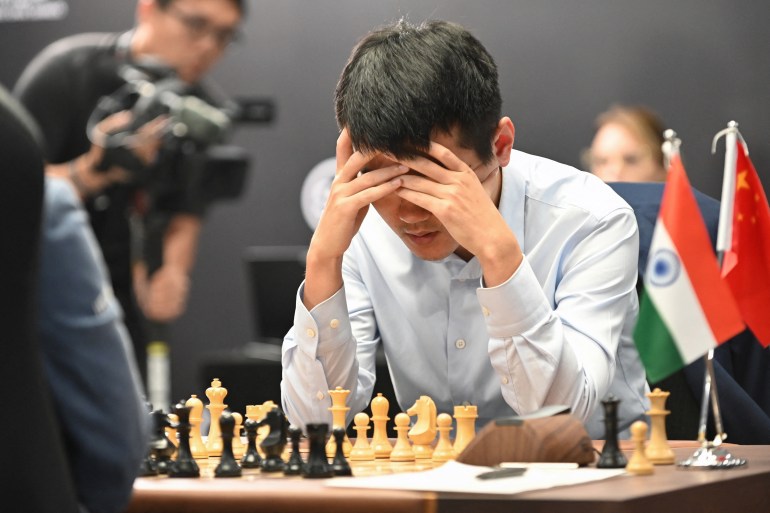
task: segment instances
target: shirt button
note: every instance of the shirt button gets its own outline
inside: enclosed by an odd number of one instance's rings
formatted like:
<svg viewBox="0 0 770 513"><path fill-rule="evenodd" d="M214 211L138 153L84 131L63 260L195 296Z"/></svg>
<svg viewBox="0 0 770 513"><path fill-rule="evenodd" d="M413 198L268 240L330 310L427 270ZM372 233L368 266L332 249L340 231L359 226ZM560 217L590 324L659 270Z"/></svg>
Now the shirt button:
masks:
<svg viewBox="0 0 770 513"><path fill-rule="evenodd" d="M339 325L339 320L337 319L332 319L330 322L330 326L331 328L336 329Z"/></svg>
<svg viewBox="0 0 770 513"><path fill-rule="evenodd" d="M466 342L462 339L458 339L455 344L456 348L461 349L462 349L466 346Z"/></svg>
<svg viewBox="0 0 770 513"><path fill-rule="evenodd" d="M311 338L315 337L315 332L312 328L308 328L306 331L306 335Z"/></svg>
<svg viewBox="0 0 770 513"><path fill-rule="evenodd" d="M482 311L484 316L486 317L490 316L490 312L488 308L484 307L482 307Z"/></svg>
<svg viewBox="0 0 770 513"><path fill-rule="evenodd" d="M318 391L316 395L316 396L318 400L322 400L324 397L324 393L322 391Z"/></svg>
<svg viewBox="0 0 770 513"><path fill-rule="evenodd" d="M509 379L508 378L504 376L505 377L502 377L501 381L503 384L507 384L509 383Z"/></svg>

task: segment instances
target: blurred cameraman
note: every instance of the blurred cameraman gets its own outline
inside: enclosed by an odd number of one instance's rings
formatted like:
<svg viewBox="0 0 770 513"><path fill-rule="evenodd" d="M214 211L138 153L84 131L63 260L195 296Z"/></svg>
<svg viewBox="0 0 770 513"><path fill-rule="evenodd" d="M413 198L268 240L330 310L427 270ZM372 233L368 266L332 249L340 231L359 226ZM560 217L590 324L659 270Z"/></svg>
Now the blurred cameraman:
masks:
<svg viewBox="0 0 770 513"><path fill-rule="evenodd" d="M186 161L164 147L166 120L161 116L143 124L132 133L130 152L149 178L145 183L135 180L131 172L115 165L105 167L104 135L129 126L134 116L128 109L109 116L90 130L89 121L101 98L113 94L126 84L122 71L128 66L141 68L148 61L170 68L181 81L190 85L191 93L213 105L218 102L200 81L236 37L245 12L245 2L241 0L138 0L135 27L126 33L94 33L71 36L48 45L29 65L16 84L14 93L38 121L46 140L47 173L69 179L83 200L109 269L114 291L122 306L143 378L147 379L146 358L147 332L144 319L164 324L172 321L184 312L189 289L189 274L194 262L205 203L189 194L190 184L184 184ZM156 238L158 249L157 263L148 263L145 256L137 256L136 246L137 234L131 219L140 219L141 232L148 232L148 219L155 234L146 233L138 239Z"/></svg>

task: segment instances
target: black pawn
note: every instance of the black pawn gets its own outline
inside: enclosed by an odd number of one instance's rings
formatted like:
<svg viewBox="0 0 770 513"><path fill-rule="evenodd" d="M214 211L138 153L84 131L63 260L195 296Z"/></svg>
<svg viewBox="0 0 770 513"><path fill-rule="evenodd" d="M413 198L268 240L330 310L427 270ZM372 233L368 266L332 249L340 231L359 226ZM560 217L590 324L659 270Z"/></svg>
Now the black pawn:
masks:
<svg viewBox="0 0 770 513"><path fill-rule="evenodd" d="M289 437L291 444L291 453L284 470L284 475L301 475L304 463L300 451L300 438L302 433L301 429L294 426L289 426Z"/></svg>
<svg viewBox="0 0 770 513"><path fill-rule="evenodd" d="M176 459L171 463L168 473L169 477L200 477L200 470L192 455L190 445L190 438L191 426L189 418L191 407L184 404L184 402L180 402L173 407L173 412L177 415L178 419L176 427L179 440L179 445Z"/></svg>
<svg viewBox="0 0 770 513"><path fill-rule="evenodd" d="M235 420L230 412L226 410L222 412L219 421L223 446L219 464L217 466L214 473L215 477L238 477L242 474L240 466L234 456L232 446L235 424Z"/></svg>
<svg viewBox="0 0 770 513"><path fill-rule="evenodd" d="M258 425L257 421L248 418L244 423L243 429L245 430L247 438L247 449L241 461L242 468L260 468L262 464L262 459L257 449L256 444Z"/></svg>
<svg viewBox="0 0 770 513"><path fill-rule="evenodd" d="M336 445L336 449L332 464L332 469L335 476L351 476L352 474L351 468L344 455L343 447L344 439L346 433L344 428L340 427L336 427L332 430Z"/></svg>
<svg viewBox="0 0 770 513"><path fill-rule="evenodd" d="M627 464L626 458L619 448L618 435L618 408L619 400L610 394L602 403L604 410L605 436L605 443L597 465L598 468L624 468Z"/></svg>
<svg viewBox="0 0 770 513"><path fill-rule="evenodd" d="M151 413L152 421L152 435L150 451L160 474L167 474L172 461L172 457L176 451L176 448L166 435L165 428L171 427L171 423L166 413L162 410L156 410Z"/></svg>
<svg viewBox="0 0 770 513"><path fill-rule="evenodd" d="M307 461L303 468L302 475L307 478L324 478L333 477L334 472L328 461L325 450L326 441L326 437L328 430L328 424L306 424L306 432L309 442L309 451Z"/></svg>

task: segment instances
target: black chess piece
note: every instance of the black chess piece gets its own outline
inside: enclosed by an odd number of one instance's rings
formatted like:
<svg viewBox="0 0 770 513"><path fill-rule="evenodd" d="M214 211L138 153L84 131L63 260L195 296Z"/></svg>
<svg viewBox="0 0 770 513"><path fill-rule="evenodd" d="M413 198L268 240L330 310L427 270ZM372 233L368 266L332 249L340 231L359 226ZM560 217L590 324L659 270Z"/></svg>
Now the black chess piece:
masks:
<svg viewBox="0 0 770 513"><path fill-rule="evenodd" d="M148 444L147 450L144 458L140 465L139 474L142 477L155 476L159 474L158 466L153 457L152 452L152 439ZM152 406L148 401L146 404L151 420L153 419L152 412Z"/></svg>
<svg viewBox="0 0 770 513"><path fill-rule="evenodd" d="M302 433L301 429L294 426L290 426L288 431L291 444L291 453L284 470L284 475L301 475L304 463L300 451L300 438Z"/></svg>
<svg viewBox="0 0 770 513"><path fill-rule="evenodd" d="M258 422L252 419L247 419L243 425L247 438L247 449L241 461L241 468L260 468L262 465L262 459L257 449L256 444L258 426Z"/></svg>
<svg viewBox="0 0 770 513"><path fill-rule="evenodd" d="M347 460L344 455L343 444L344 446L344 439L346 432L344 428L340 427L335 427L332 432L336 445L335 453L332 464L332 469L335 476L351 476L352 474L351 468Z"/></svg>
<svg viewBox="0 0 770 513"><path fill-rule="evenodd" d="M627 463L626 457L619 448L618 435L618 416L617 416L619 400L611 394L602 402L604 409L605 437L605 441L604 446L597 464L597 468L624 468Z"/></svg>
<svg viewBox="0 0 770 513"><path fill-rule="evenodd" d="M172 457L175 453L177 449L171 441L166 435L165 428L172 426L167 414L162 410L155 410L151 412L152 422L152 437L150 443L150 451L160 474L167 474L170 465L172 461Z"/></svg>
<svg viewBox="0 0 770 513"><path fill-rule="evenodd" d="M267 425L270 431L260 444L264 457L262 464L262 472L283 472L285 467L285 463L282 457L283 452L287 443L288 429L288 421L280 408L276 407L269 411L266 415L258 424L260 426Z"/></svg>
<svg viewBox="0 0 770 513"><path fill-rule="evenodd" d="M326 442L326 436L328 432L328 424L316 424L312 423L305 426L307 435L309 442L309 451L307 461L303 467L302 474L304 478L324 478L333 477L334 472L328 461L325 448Z"/></svg>
<svg viewBox="0 0 770 513"><path fill-rule="evenodd" d="M175 427L177 431L179 443L176 459L170 464L168 472L169 477L200 477L200 470L192 455L190 444L190 439L191 425L189 419L191 408L190 406L186 406L184 401L181 401L173 406L173 413L177 416L178 420Z"/></svg>
<svg viewBox="0 0 770 513"><path fill-rule="evenodd" d="M234 456L232 445L234 436L235 420L232 415L228 410L224 410L219 419L222 441L223 443L220 461L216 468L214 473L215 477L238 477L242 475L241 468Z"/></svg>

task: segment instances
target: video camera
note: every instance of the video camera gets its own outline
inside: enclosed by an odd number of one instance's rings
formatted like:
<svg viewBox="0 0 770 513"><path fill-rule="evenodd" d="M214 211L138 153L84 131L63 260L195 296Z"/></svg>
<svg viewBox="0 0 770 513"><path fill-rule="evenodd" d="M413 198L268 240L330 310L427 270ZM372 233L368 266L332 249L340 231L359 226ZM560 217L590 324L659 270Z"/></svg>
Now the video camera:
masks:
<svg viewBox="0 0 770 513"><path fill-rule="evenodd" d="M190 156L188 166L193 163L201 177L194 179L201 189L202 202L238 197L242 191L250 158L243 148L224 144L239 114L237 105L232 102L225 102L223 107L213 105L195 88L179 79L171 68L151 62L143 62L141 66L124 64L119 73L127 83L113 94L101 98L89 119L87 133L92 137L97 124L113 113L126 110L131 111L131 120L128 125L110 133L104 133L98 144L105 148L104 157L95 169L104 173L113 166L122 167L131 173L131 183L151 187L163 172L169 158L177 160ZM146 166L132 151L139 128L159 116L166 116L167 120L161 138L160 161Z"/></svg>

